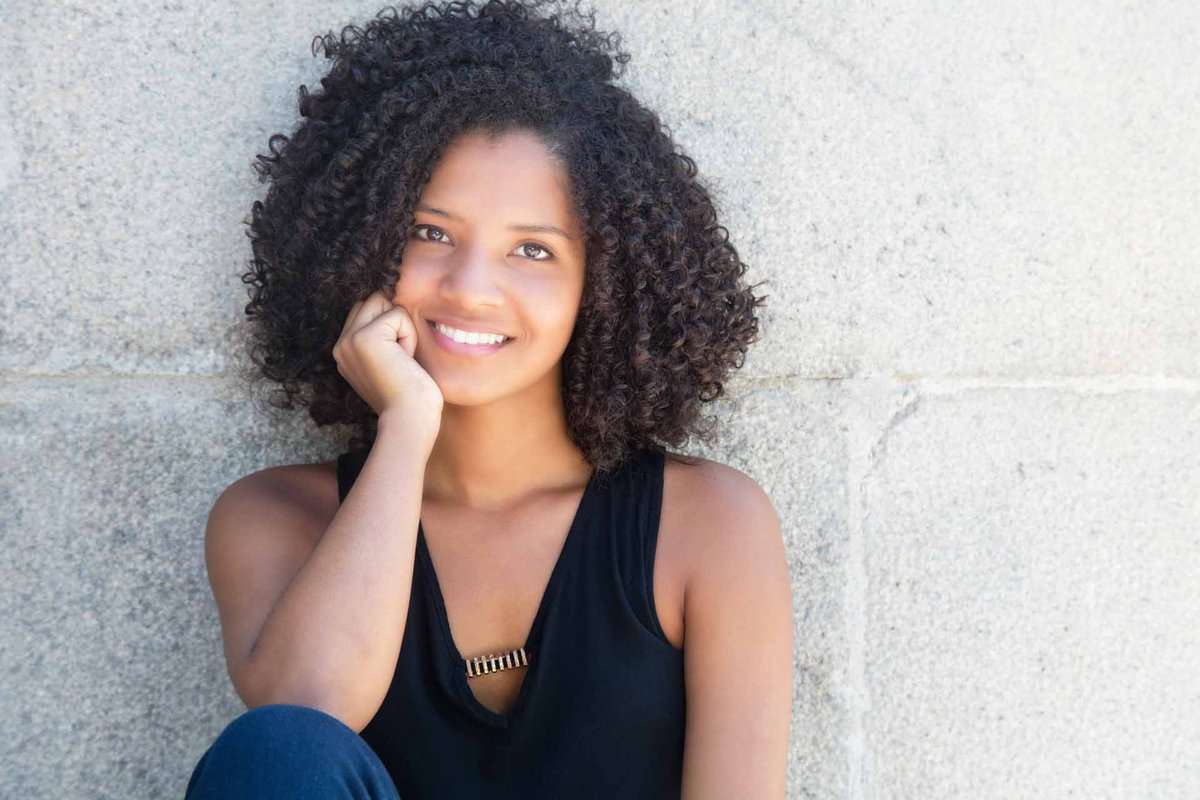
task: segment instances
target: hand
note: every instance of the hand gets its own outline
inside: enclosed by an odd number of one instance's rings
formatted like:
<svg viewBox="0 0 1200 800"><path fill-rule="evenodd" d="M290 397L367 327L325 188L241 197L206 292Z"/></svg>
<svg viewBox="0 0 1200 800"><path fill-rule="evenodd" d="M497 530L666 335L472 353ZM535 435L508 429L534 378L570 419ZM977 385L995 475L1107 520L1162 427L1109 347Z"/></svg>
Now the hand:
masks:
<svg viewBox="0 0 1200 800"><path fill-rule="evenodd" d="M332 351L339 372L362 398L382 417L386 411L389 418L399 418L407 431L431 448L439 430L444 397L435 381L414 358L417 341L415 324L406 309L391 302L380 289L351 307L339 338Z"/></svg>

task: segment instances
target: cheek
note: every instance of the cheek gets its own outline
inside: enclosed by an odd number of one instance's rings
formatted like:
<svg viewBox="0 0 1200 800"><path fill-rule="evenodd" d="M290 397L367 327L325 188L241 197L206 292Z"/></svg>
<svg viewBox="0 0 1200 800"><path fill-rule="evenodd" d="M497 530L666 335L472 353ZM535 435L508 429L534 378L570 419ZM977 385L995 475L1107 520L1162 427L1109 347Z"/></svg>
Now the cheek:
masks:
<svg viewBox="0 0 1200 800"><path fill-rule="evenodd" d="M567 319L573 318L581 300L583 284L577 277L560 274L533 276L528 280L515 284L513 288L518 288L523 296L529 298L531 302L536 302L538 307L547 309L547 317L557 317Z"/></svg>
<svg viewBox="0 0 1200 800"><path fill-rule="evenodd" d="M581 281L574 281L563 290L557 307L560 311L561 323L566 329L569 336L577 320L583 294L583 285Z"/></svg>
<svg viewBox="0 0 1200 800"><path fill-rule="evenodd" d="M544 291L536 295L528 294L526 306L535 317L539 328L552 338L565 340L570 337L576 321L580 299L578 289L560 284L552 287L547 286Z"/></svg>
<svg viewBox="0 0 1200 800"><path fill-rule="evenodd" d="M427 295L436 284L432 271L427 268L423 268L419 261L402 263L399 272L399 276L393 292L392 302L407 307L414 302Z"/></svg>

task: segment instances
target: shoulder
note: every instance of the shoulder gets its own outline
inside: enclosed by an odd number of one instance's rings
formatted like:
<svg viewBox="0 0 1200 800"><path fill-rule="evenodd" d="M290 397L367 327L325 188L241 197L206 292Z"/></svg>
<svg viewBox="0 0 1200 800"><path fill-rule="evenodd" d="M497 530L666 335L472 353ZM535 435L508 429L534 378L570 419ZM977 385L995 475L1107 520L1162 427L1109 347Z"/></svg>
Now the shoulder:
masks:
<svg viewBox="0 0 1200 800"><path fill-rule="evenodd" d="M286 528L306 537L318 537L335 515L339 501L335 460L325 462L277 465L254 471L235 480L220 492L210 512L210 523L217 517L231 522L239 529L238 521L276 521L288 523Z"/></svg>
<svg viewBox="0 0 1200 800"><path fill-rule="evenodd" d="M699 492L714 492L715 496L697 499L717 507L729 502L762 505L770 505L770 499L766 492L755 479L735 467L702 457L667 452L664 470L669 473L685 488Z"/></svg>
<svg viewBox="0 0 1200 800"><path fill-rule="evenodd" d="M766 569L777 572L781 560L786 564L780 521L771 499L765 489L751 476L732 466L697 456L684 456L668 453L664 467L663 512L664 522L674 533L675 544L685 565L686 585L715 573L725 573L731 569L739 569L752 575Z"/></svg>

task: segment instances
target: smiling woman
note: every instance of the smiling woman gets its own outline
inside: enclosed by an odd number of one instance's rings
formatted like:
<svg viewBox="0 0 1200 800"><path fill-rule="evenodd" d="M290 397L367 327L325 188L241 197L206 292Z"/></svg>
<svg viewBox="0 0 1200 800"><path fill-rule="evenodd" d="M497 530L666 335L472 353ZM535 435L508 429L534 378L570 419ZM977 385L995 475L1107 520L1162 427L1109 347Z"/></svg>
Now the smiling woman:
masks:
<svg viewBox="0 0 1200 800"><path fill-rule="evenodd" d="M468 259L464 279L521 276L525 286L563 287L564 273L584 280L562 361L562 390L570 433L592 463L611 469L640 446L708 439L717 423L702 414L702 404L722 396L728 371L739 367L758 334L756 308L766 300L740 281L746 270L691 159L673 141L656 114L615 82L631 57L619 49L620 35L596 30L591 23L569 26L567 14L538 15L539 3L491 2L383 11L372 21L317 40L334 62L317 93L300 89L300 114L306 119L291 136L276 134L256 167L272 189L253 205L250 234L255 257L243 281L250 286L251 345L245 379L275 385L269 401L281 410L304 406L317 425L348 424L359 448L373 441L378 417L338 372L331 354L348 307L378 288L393 292L405 262L423 267ZM467 175L472 189L487 188L486 197L474 198L468 188L447 196L461 172L490 161L479 152L483 140L498 158L487 180ZM506 271L486 274L471 268L481 249ZM458 311L468 328L472 313L444 300L440 312ZM494 323L518 323L513 308L504 320L484 317Z"/></svg>
<svg viewBox="0 0 1200 800"><path fill-rule="evenodd" d="M679 150L655 115L615 82L628 59L617 36L536 12L541 3L491 1L408 8L320 39L334 63L315 94L300 87L301 124L291 136L274 135L258 169L271 188L251 212L251 377L277 383L276 406L304 406L317 425L351 425L350 447L333 461L272 467L237 480L219 497L207 521L206 553L231 679L250 709L223 731L193 770L187 797L783 797L791 690L791 594L779 519L762 488L728 465L667 450L715 429L700 407L715 399L757 335L756 296L692 160Z"/></svg>

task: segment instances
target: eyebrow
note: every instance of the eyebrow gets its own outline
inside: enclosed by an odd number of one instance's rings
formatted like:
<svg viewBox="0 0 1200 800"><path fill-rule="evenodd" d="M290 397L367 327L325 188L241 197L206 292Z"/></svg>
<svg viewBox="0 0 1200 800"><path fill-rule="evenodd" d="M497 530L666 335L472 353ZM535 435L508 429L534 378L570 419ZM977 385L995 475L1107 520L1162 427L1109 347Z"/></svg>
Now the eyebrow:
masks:
<svg viewBox="0 0 1200 800"><path fill-rule="evenodd" d="M539 233L551 233L573 241L574 237L561 228L551 225L529 224L515 224L507 226L509 230L513 230ZM419 203L415 210L424 212L458 221L462 221L458 217L446 211Z"/></svg>

